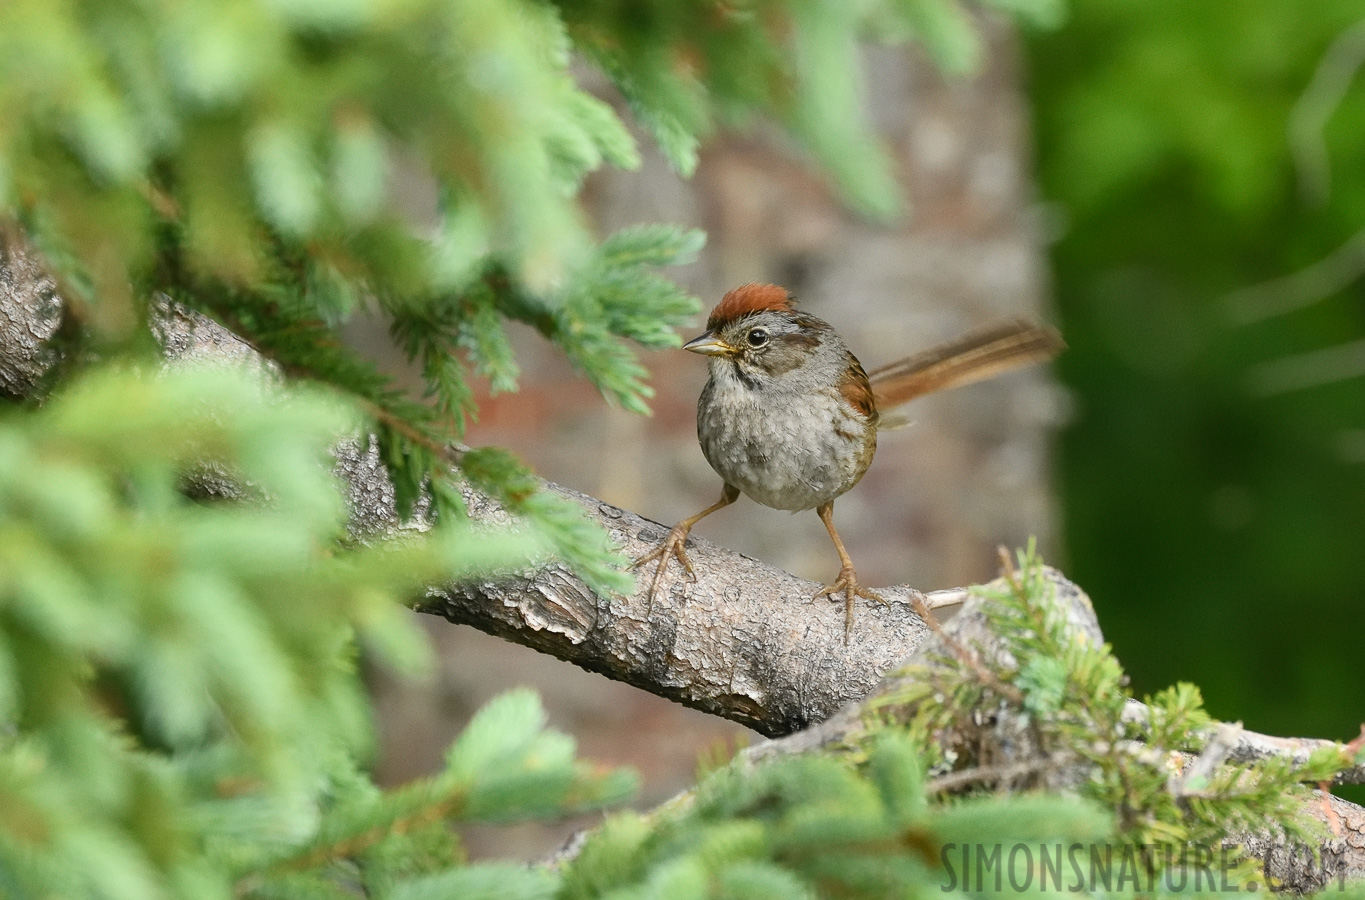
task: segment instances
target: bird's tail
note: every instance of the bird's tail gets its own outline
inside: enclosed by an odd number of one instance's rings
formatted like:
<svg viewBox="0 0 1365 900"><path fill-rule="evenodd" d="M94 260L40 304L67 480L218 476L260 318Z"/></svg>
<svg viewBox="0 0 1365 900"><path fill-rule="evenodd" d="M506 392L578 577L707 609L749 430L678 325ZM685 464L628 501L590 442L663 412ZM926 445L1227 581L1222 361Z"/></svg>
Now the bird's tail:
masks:
<svg viewBox="0 0 1365 900"><path fill-rule="evenodd" d="M1053 358L1065 345L1060 335L1054 328L1018 320L991 325L969 333L962 337L874 370L868 375L877 409L882 415L880 428L886 430L909 423L903 416L887 415L890 410L920 396L965 385L996 376L1011 370Z"/></svg>

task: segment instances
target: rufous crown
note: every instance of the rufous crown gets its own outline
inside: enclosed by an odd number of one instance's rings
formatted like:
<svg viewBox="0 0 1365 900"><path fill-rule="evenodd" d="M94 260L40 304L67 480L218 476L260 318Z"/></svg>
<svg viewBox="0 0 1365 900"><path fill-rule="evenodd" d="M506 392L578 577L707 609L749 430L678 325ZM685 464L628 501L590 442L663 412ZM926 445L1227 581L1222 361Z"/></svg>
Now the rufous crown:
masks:
<svg viewBox="0 0 1365 900"><path fill-rule="evenodd" d="M712 330L730 323L748 314L761 311L792 311L792 298L786 289L776 285L763 283L749 283L729 290L711 312L707 322L708 329Z"/></svg>

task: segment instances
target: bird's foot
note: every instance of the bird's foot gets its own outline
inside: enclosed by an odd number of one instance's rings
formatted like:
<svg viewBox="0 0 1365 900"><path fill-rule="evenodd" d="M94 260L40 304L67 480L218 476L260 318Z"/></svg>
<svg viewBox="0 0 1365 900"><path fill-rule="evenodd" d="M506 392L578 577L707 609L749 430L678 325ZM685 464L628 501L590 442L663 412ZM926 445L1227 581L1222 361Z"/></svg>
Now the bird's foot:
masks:
<svg viewBox="0 0 1365 900"><path fill-rule="evenodd" d="M655 549L636 559L630 567L636 569L653 561L658 560L648 591L646 612L647 616L652 610L652 605L665 571L671 558L676 558L682 566L689 580L695 582L696 576L685 550L685 545L691 528L680 525L673 527Z"/></svg>
<svg viewBox="0 0 1365 900"><path fill-rule="evenodd" d="M854 617L854 606L857 596L885 604L890 603L873 590L863 587L859 582L852 566L843 566L834 583L825 586L815 593L815 598L827 595L832 598L842 593L845 600L845 643L851 633Z"/></svg>

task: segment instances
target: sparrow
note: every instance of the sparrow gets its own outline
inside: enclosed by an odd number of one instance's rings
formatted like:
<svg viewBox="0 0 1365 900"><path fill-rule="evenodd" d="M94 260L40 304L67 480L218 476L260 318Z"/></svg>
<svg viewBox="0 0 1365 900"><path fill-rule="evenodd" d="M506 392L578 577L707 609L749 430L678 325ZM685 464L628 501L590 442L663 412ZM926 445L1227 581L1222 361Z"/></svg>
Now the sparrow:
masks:
<svg viewBox="0 0 1365 900"><path fill-rule="evenodd" d="M861 583L833 521L833 501L859 483L876 453L878 431L908 423L895 408L922 395L975 382L1055 355L1064 345L1056 330L1017 320L994 325L868 373L829 323L795 306L791 294L778 285L754 283L731 289L709 314L705 332L683 345L683 349L707 356L710 376L698 400L697 435L705 459L724 481L719 501L675 525L653 551L635 560L634 568L657 560L647 599L651 606L670 559L676 558L690 579L696 578L684 547L693 526L703 518L735 502L741 493L770 508L792 511L815 510L826 527L842 565L836 578L813 596L845 597L845 637L851 632L856 598L887 602Z"/></svg>

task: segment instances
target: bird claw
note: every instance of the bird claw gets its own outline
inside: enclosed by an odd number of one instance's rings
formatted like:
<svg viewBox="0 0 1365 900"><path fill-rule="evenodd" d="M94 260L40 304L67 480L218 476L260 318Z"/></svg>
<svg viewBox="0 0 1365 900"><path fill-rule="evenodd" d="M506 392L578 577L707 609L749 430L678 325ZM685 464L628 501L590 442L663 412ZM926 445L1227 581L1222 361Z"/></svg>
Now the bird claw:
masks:
<svg viewBox="0 0 1365 900"><path fill-rule="evenodd" d="M652 604L671 557L675 557L682 566L689 581L696 582L696 574L686 553L685 546L690 530L675 526L653 550L635 560L631 565L631 569L636 569L653 561L658 560L647 596L646 614L652 613Z"/></svg>
<svg viewBox="0 0 1365 900"><path fill-rule="evenodd" d="M851 633L854 619L854 606L857 596L884 604L890 604L887 600L874 591L864 587L859 583L854 568L844 565L834 583L824 586L814 595L814 599L824 596L834 597L842 592L845 599L845 643Z"/></svg>

